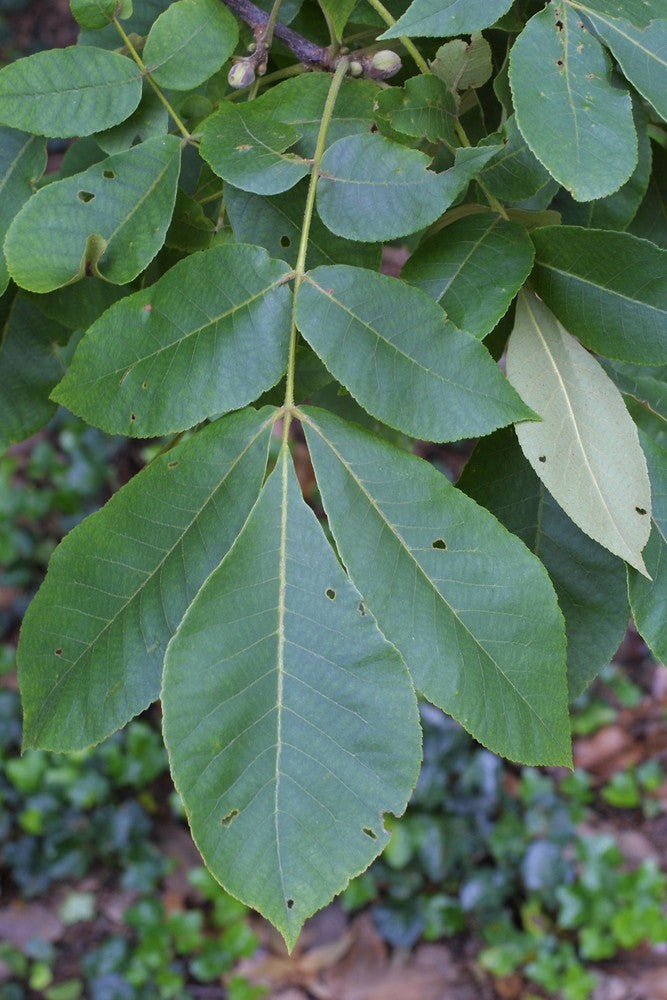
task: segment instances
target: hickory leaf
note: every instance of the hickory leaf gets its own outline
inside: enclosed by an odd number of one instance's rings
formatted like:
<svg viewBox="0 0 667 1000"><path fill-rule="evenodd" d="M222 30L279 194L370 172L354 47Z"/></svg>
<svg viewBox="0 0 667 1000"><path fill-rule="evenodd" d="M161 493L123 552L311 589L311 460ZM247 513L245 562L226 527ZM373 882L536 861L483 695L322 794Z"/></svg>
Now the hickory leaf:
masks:
<svg viewBox="0 0 667 1000"><path fill-rule="evenodd" d="M5 243L5 254L10 275L18 285L30 291L46 293L91 274L116 284L124 284L134 279L150 262L163 244L173 209L180 166L180 141L172 135L145 142L127 151L107 158L82 172L45 186L27 202L11 224Z"/></svg>
<svg viewBox="0 0 667 1000"><path fill-rule="evenodd" d="M620 393L597 362L561 325L536 295L525 291L519 298L514 329L509 342L507 357L507 377L524 399L542 418L542 422L517 424L517 433L523 452L538 476L569 517L590 537L646 574L641 552L647 542L650 530L651 494L645 459L639 444L636 428L627 412Z"/></svg>
<svg viewBox="0 0 667 1000"><path fill-rule="evenodd" d="M410 435L434 441L459 439L487 433L514 420L530 419L533 415L512 389L479 341L456 328L438 305L420 291L387 276L343 265L316 268L308 273L297 297L296 322L300 331L331 372L374 417Z"/></svg>
<svg viewBox="0 0 667 1000"><path fill-rule="evenodd" d="M427 463L323 411L304 408L306 436L332 533L346 568L385 635L399 648L419 692L459 720L484 745L509 757L537 763L569 763L564 635L561 615L545 569L535 557L490 514L452 486L444 476ZM489 712L490 705L503 705L500 713Z"/></svg>
<svg viewBox="0 0 667 1000"><path fill-rule="evenodd" d="M278 462L234 546L200 591L167 650L162 696L165 738L174 779L188 812L193 835L211 870L228 891L270 918L292 948L305 919L339 892L352 876L365 869L390 838L382 820L385 812L402 813L418 775L421 743L416 700L407 671L394 647L384 639L338 562L315 517L304 503L287 449L283 447Z"/></svg>
<svg viewBox="0 0 667 1000"><path fill-rule="evenodd" d="M583 24L579 15L567 5L552 2L532 17L519 36L511 51L509 75L518 126L532 151L556 180L568 190L576 200L583 201L604 197L616 191L631 175L637 162L637 141L633 123L631 99L627 91L613 86L611 80L611 62L604 48Z"/></svg>
<svg viewBox="0 0 667 1000"><path fill-rule="evenodd" d="M272 419L271 411L246 410L226 417L159 457L114 495L107 505L72 531L61 544L51 561L47 577L26 616L17 652L24 709L24 744L59 750L81 749L108 736L159 696L165 646L204 581L230 548L257 497L264 474Z"/></svg>
<svg viewBox="0 0 667 1000"><path fill-rule="evenodd" d="M287 366L292 294L284 281L290 269L284 262L273 260L261 248L238 245L219 245L179 262L153 285L116 303L92 326L80 344L67 375L54 392L52 397L107 432L149 437L185 429L206 418L245 406L278 381Z"/></svg>

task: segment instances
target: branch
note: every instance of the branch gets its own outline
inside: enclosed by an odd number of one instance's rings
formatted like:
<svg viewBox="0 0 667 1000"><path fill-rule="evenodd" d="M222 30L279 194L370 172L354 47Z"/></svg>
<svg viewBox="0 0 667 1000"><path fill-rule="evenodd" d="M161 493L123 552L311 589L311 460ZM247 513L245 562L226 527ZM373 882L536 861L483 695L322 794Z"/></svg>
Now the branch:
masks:
<svg viewBox="0 0 667 1000"><path fill-rule="evenodd" d="M401 68L400 58L391 50L369 53L361 51L350 54L342 51L334 56L330 48L317 45L277 20L273 34L284 43L301 63L312 69L316 68L333 72L343 58L349 59L349 74L353 76L364 76L375 80L386 79L396 74ZM229 84L237 88L249 86L255 80L255 74L262 75L266 72L268 49L266 42L266 31L270 16L250 0L221 0L227 7L251 27L256 39L256 50L249 56L238 60L229 72Z"/></svg>

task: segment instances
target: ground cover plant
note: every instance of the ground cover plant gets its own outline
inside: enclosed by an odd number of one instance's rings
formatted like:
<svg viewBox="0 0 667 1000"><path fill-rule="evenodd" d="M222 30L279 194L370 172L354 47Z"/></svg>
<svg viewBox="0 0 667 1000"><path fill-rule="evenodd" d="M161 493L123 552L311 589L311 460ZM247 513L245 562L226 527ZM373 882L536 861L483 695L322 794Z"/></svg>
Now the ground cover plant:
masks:
<svg viewBox="0 0 667 1000"><path fill-rule="evenodd" d="M161 696L170 766L204 860L225 889L268 916L293 946L304 920L369 865L390 839L384 814L402 814L419 774L421 734L415 691L451 715L488 749L526 764L570 763L569 703L610 659L632 614L655 656L665 659L664 399L667 222L664 210L665 22L658 3L577 2L464 4L442 0L277 3L260 8L244 0L72 1L81 33L78 45L20 59L0 72L3 197L1 435L4 446L31 434L63 404L101 430L143 438L172 436L156 459L62 542L25 620L18 652L26 747L72 751L100 742ZM457 487L414 451L415 443L480 439ZM329 534L302 495L290 447L304 433ZM57 175L43 176L47 137L74 138ZM402 245L410 255L399 279L380 272L382 246Z"/></svg>

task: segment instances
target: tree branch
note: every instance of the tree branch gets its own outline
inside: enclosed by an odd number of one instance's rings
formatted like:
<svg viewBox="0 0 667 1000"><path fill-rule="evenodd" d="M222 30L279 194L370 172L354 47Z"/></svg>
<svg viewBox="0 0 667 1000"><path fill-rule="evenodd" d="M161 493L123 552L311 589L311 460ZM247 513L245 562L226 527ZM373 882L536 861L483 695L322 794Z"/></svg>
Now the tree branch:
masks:
<svg viewBox="0 0 667 1000"><path fill-rule="evenodd" d="M319 46L277 20L273 32L292 52L299 61L310 68L317 68L329 71L334 71L342 58L349 58L351 76L366 76L372 79L386 79L396 74L401 69L401 62L396 54L388 50L372 53L360 51L348 55L343 52L333 55L330 48ZM230 85L235 86L246 86L253 81L255 72L262 76L265 71L268 54L265 38L269 15L250 0L221 0L227 7L251 27L257 40L257 48L250 56L238 61L230 72Z"/></svg>

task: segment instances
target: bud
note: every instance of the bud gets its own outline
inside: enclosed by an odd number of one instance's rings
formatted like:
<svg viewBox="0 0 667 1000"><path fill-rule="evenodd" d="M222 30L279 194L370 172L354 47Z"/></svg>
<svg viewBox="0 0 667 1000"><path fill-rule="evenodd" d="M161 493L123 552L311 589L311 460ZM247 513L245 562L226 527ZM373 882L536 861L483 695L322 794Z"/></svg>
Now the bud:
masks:
<svg viewBox="0 0 667 1000"><path fill-rule="evenodd" d="M241 89L250 86L255 80L255 70L252 64L244 60L240 60L233 65L228 74L228 82L231 87L235 89Z"/></svg>
<svg viewBox="0 0 667 1000"><path fill-rule="evenodd" d="M362 75L364 70L363 65L359 62L354 60L349 63L349 72L352 77L358 77Z"/></svg>
<svg viewBox="0 0 667 1000"><path fill-rule="evenodd" d="M391 50L380 50L373 55L372 60L372 68L376 76L389 77L394 75L400 70L402 65L400 57L396 53Z"/></svg>

